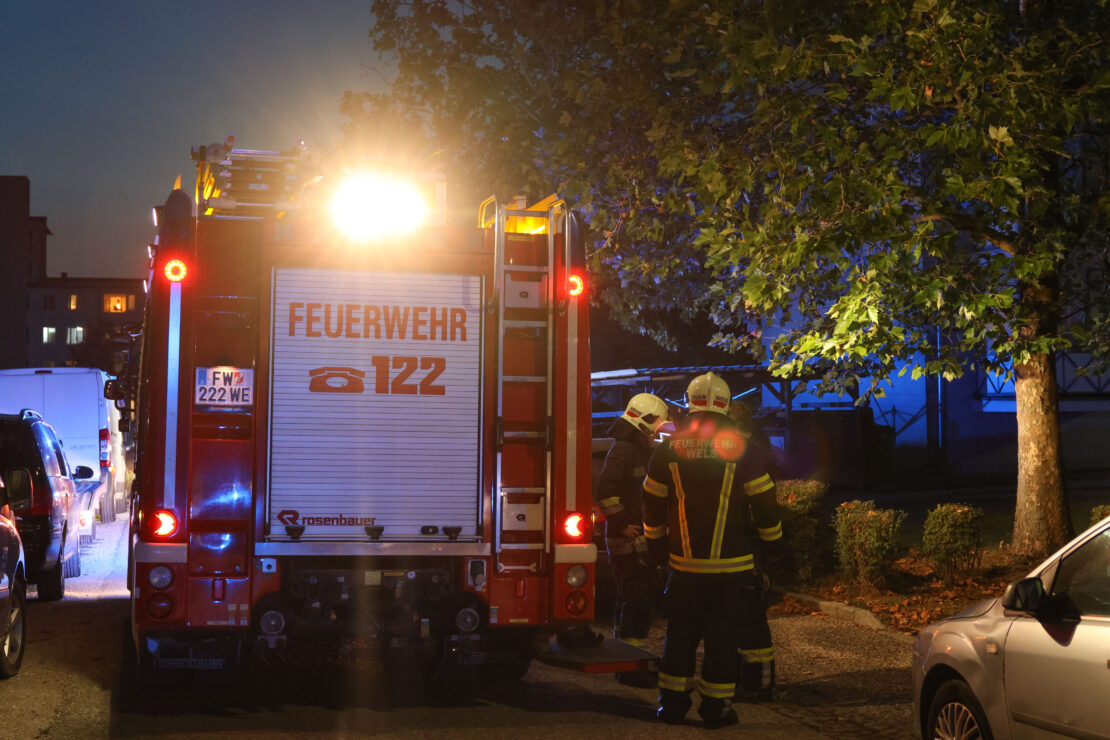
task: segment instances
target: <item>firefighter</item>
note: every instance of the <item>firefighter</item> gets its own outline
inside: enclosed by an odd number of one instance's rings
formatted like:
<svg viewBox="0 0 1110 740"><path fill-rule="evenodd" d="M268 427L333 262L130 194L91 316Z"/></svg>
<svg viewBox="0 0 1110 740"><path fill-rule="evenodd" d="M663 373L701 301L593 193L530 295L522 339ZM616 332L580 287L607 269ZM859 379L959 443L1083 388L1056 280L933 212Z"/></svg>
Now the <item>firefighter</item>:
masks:
<svg viewBox="0 0 1110 740"><path fill-rule="evenodd" d="M609 450L595 488L595 497L599 508L606 518L605 539L608 558L616 581L617 593L614 618L615 636L632 645L643 646L651 624L655 576L655 567L648 557L640 523L642 485L655 434L668 417L665 401L650 393L640 393L631 399L622 415L613 422L607 433L615 439ZM618 672L617 678L622 684L653 689L657 680L655 675L647 671Z"/></svg>
<svg viewBox="0 0 1110 740"><path fill-rule="evenodd" d="M756 586L750 526L762 541L780 541L782 531L774 484L762 455L749 455L745 439L728 415L731 394L725 381L711 372L696 377L687 388L687 405L690 412L671 438L654 450L644 482L643 519L649 550L656 558L665 554L670 565L665 593L667 631L660 671L658 718L669 724L682 724L690 707L698 643L704 639L704 652L699 689L701 700L698 710L706 728L715 729L737 723L738 717L731 703L736 684L740 600Z"/></svg>

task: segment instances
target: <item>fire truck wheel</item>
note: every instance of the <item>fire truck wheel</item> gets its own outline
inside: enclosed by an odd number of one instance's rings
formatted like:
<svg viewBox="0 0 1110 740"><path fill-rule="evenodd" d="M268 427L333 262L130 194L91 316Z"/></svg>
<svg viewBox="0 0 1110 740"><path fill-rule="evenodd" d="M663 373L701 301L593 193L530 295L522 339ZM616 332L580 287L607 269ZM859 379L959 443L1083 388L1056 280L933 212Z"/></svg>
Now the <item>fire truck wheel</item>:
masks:
<svg viewBox="0 0 1110 740"><path fill-rule="evenodd" d="M56 601L63 598L65 591L65 567L60 556L54 567L49 571L40 573L37 580L39 601ZM64 553L64 541L62 551Z"/></svg>

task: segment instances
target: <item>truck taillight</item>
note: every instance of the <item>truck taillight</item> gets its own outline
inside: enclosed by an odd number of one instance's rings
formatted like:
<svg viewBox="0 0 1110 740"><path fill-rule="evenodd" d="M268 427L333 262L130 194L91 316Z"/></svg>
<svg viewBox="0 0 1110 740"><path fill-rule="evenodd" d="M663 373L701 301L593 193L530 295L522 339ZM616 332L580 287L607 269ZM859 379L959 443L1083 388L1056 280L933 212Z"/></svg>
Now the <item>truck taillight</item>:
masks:
<svg viewBox="0 0 1110 740"><path fill-rule="evenodd" d="M171 511L165 510L160 510L155 512L152 524L152 532L155 536L162 537L168 537L173 535L177 529L177 522L176 517Z"/></svg>
<svg viewBox="0 0 1110 740"><path fill-rule="evenodd" d="M109 430L106 428L99 429L100 464L100 468L110 468L110 441Z"/></svg>
<svg viewBox="0 0 1110 740"><path fill-rule="evenodd" d="M563 526L563 530L567 537L572 540L581 540L586 538L589 532L588 522L585 516L577 512L572 512L567 514Z"/></svg>
<svg viewBox="0 0 1110 740"><path fill-rule="evenodd" d="M571 297L579 297L584 293L585 287L584 278L578 274L571 274L568 278L568 292Z"/></svg>
<svg viewBox="0 0 1110 740"><path fill-rule="evenodd" d="M566 597L564 605L567 612L573 615L578 615L583 613L587 608L589 601L588 597L582 591L573 591Z"/></svg>
<svg viewBox="0 0 1110 740"><path fill-rule="evenodd" d="M147 612L156 618L162 619L167 617L172 613L173 607L173 601L171 597L164 593L156 593L147 601Z"/></svg>
<svg viewBox="0 0 1110 740"><path fill-rule="evenodd" d="M179 282L183 281L187 273L187 268L185 263L179 259L174 259L167 262L164 269L165 277L172 282Z"/></svg>

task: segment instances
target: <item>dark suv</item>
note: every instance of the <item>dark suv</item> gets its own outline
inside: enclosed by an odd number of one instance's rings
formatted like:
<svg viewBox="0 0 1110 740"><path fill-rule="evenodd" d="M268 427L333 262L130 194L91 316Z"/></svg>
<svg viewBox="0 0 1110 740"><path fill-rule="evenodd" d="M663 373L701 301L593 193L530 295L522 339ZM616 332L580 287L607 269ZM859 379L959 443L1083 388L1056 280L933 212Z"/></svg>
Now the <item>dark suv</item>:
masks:
<svg viewBox="0 0 1110 740"><path fill-rule="evenodd" d="M30 472L25 469L13 469L5 476L10 485L0 484L0 679L10 678L18 672L23 658L26 639L25 609L26 605L26 568L21 541L15 522L13 508L24 508L30 506L31 488Z"/></svg>
<svg viewBox="0 0 1110 740"><path fill-rule="evenodd" d="M79 503L73 480L91 478L94 472L84 465L71 472L67 459L53 430L36 411L25 409L19 414L0 414L0 471L27 469L30 473L32 491L30 505L15 511L17 523L26 555L28 581L37 584L39 600L60 600L64 594L66 578L80 576L79 523Z"/></svg>

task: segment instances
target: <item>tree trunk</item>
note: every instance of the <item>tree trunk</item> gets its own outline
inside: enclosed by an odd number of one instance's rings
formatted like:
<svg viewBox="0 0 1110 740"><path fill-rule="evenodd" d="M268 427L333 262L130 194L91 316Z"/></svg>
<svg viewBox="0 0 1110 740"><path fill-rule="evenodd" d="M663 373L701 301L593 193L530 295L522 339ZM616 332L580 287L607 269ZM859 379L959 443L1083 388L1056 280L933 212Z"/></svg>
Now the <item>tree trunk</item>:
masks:
<svg viewBox="0 0 1110 740"><path fill-rule="evenodd" d="M1015 367L1016 377L1015 381L1018 459L1018 479L1012 547L1017 554L1030 557L1042 557L1054 551L1072 537L1072 527L1061 474L1060 432L1056 388L1055 360L1050 354L1033 355L1028 362Z"/></svg>

